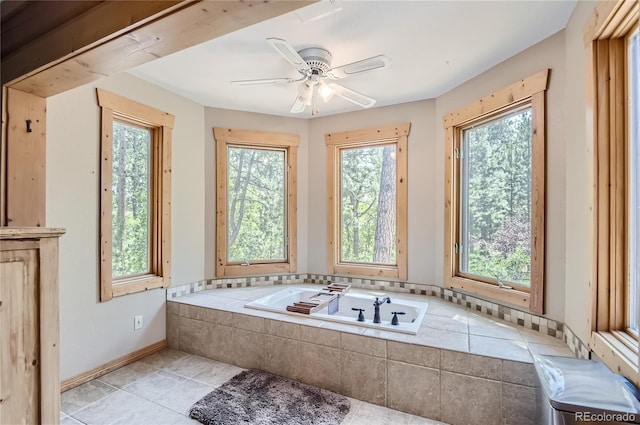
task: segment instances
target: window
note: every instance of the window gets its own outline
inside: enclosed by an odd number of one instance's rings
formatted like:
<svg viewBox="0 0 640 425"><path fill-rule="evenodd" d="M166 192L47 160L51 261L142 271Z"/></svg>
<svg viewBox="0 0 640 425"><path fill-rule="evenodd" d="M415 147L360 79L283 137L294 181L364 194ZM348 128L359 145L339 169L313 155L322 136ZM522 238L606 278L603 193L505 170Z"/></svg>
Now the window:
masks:
<svg viewBox="0 0 640 425"><path fill-rule="evenodd" d="M591 330L589 346L598 357L612 369L640 385L638 370L638 321L639 221L640 213L638 197L640 181L638 151L638 2L629 0L615 2L603 1L598 4L585 28L585 40L587 47L587 78L591 83L591 89L587 94L587 121L594 126L587 129L588 145L593 147L594 158L593 165L594 186L592 211L593 223L594 262L591 289L592 306L589 323Z"/></svg>
<svg viewBox="0 0 640 425"><path fill-rule="evenodd" d="M300 138L296 135L219 128L213 128L217 146L217 251L216 272L218 276L234 276L252 274L296 271L296 169L297 148Z"/></svg>
<svg viewBox="0 0 640 425"><path fill-rule="evenodd" d="M542 313L544 278L544 185L545 165L544 110L548 71L545 70L445 116L444 125L446 133L445 224L445 280L448 287L457 288L527 307L534 312Z"/></svg>
<svg viewBox="0 0 640 425"><path fill-rule="evenodd" d="M639 287L640 283L640 142L639 138L640 128L639 124L640 106L640 84L638 77L640 73L640 35L637 29L629 39L628 46L628 76L635 76L635 78L628 78L629 84L629 150L629 227L629 277L627 325L637 339L639 331L639 316L638 312L639 306L637 301L640 297Z"/></svg>
<svg viewBox="0 0 640 425"><path fill-rule="evenodd" d="M407 139L410 127L409 123L340 133L326 134L325 139L328 148L329 212L329 242L328 265L330 273L385 277L407 280L407 216Z"/></svg>
<svg viewBox="0 0 640 425"><path fill-rule="evenodd" d="M171 134L175 117L171 115L97 88L98 102L102 112L101 143L101 262L100 267L101 301L106 301L118 296L154 288L170 286L170 256Z"/></svg>

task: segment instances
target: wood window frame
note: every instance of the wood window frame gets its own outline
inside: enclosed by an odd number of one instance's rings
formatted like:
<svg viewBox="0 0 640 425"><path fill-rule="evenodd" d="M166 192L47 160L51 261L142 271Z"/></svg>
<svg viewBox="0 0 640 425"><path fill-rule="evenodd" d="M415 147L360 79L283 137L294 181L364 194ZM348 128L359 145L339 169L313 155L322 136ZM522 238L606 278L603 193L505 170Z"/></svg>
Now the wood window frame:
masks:
<svg viewBox="0 0 640 425"><path fill-rule="evenodd" d="M299 135L294 134L267 132L217 127L213 127L213 131L216 144L216 210L217 214L216 225L216 273L218 277L276 273L295 273L297 268L297 150L300 139ZM276 148L286 150L287 165L288 169L286 185L287 189L286 200L286 223L288 243L286 245L286 259L282 261L263 262L243 265L228 262L227 231L227 182L228 178L227 165L228 158L227 154L229 145L262 148Z"/></svg>
<svg viewBox="0 0 640 425"><path fill-rule="evenodd" d="M115 297L157 288L168 288L171 284L171 143L175 117L170 114L98 88L97 90L98 104L101 109L101 149L100 244L100 301L107 301ZM133 276L114 279L112 273L112 153L113 122L115 118L147 127L152 129L151 164L150 222L151 238L150 273L139 276Z"/></svg>
<svg viewBox="0 0 640 425"><path fill-rule="evenodd" d="M607 1L598 2L584 29L584 40L586 48L586 70L587 92L586 101L587 123L587 146L593 154L593 187L590 218L592 225L592 254L593 258L590 283L588 324L589 330L589 348L614 371L624 375L640 386L638 341L637 334L628 330L626 320L628 303L640 300L627 300L629 255L628 192L628 158L629 146L627 96L628 84L627 37L638 28L639 14L637 1L629 0Z"/></svg>
<svg viewBox="0 0 640 425"><path fill-rule="evenodd" d="M325 143L327 147L328 205L327 215L328 219L328 269L330 274L339 274L369 276L407 280L408 275L407 262L407 200L408 194L407 153L408 137L410 130L410 122L406 122L397 124L335 133L325 134ZM357 263L345 263L340 261L340 227L339 194L340 186L339 167L340 150L344 148L363 147L396 143L396 265L388 265Z"/></svg>
<svg viewBox="0 0 640 425"><path fill-rule="evenodd" d="M445 130L445 196L444 279L445 287L463 290L526 308L537 314L542 314L544 310L545 251L545 98L548 82L549 70L545 69L453 112L445 115L443 119L443 126ZM481 121L524 106L530 104L532 112L532 200L531 223L531 283L529 291L499 288L497 281L493 284L461 275L459 271L459 255L455 251L455 244L459 235L459 222L460 206L459 197L460 169L459 162L456 157L456 149L459 144L462 129L471 123Z"/></svg>

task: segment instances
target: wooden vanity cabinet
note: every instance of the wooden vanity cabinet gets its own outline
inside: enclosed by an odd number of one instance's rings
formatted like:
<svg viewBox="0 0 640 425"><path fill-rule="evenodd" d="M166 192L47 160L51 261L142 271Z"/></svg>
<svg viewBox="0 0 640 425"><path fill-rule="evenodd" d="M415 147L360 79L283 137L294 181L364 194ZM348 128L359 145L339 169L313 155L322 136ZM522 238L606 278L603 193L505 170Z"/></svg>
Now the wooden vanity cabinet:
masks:
<svg viewBox="0 0 640 425"><path fill-rule="evenodd" d="M0 227L0 424L58 424L60 415L59 344L58 239L65 231L61 229Z"/></svg>

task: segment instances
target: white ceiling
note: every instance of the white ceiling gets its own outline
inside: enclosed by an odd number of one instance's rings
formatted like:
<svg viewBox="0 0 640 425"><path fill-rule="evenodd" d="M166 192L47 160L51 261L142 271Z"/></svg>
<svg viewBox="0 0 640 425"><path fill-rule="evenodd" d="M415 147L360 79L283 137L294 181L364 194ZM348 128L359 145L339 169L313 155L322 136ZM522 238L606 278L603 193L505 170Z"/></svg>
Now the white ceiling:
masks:
<svg viewBox="0 0 640 425"><path fill-rule="evenodd" d="M391 62L391 66L341 79L338 83L377 99L376 107L437 97L523 50L564 29L577 0L533 1L514 0L506 1L419 1L345 0L337 2L324 1L223 36L202 44L140 66L129 72L139 77L206 106L286 116L311 118L310 107L301 114L290 114L289 110L297 95L297 84L239 86L230 84L232 80L284 77L299 78L297 71L264 40L270 36L285 39L298 51L306 47L321 46L333 54L332 67L381 54L387 55ZM320 116L359 110L359 106L336 96L327 104L320 104ZM309 16L317 16L330 9L336 3L341 10L320 18L308 20Z"/></svg>

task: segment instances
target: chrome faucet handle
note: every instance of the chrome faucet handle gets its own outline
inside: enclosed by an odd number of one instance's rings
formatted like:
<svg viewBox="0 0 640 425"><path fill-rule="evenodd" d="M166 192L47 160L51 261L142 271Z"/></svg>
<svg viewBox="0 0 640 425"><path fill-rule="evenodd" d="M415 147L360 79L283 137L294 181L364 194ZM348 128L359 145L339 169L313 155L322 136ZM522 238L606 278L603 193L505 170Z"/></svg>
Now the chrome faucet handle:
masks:
<svg viewBox="0 0 640 425"><path fill-rule="evenodd" d="M391 321L391 325L398 325L399 323L397 315L404 315L407 313L403 312L391 312L391 313L393 316Z"/></svg>

